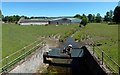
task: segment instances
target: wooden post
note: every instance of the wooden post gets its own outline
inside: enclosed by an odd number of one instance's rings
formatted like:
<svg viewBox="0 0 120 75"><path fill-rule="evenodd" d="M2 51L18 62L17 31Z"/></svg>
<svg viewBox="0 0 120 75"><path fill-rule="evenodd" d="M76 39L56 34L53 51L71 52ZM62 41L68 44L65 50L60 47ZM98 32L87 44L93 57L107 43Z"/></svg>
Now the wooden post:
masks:
<svg viewBox="0 0 120 75"><path fill-rule="evenodd" d="M120 75L120 65L119 67L119 75Z"/></svg>
<svg viewBox="0 0 120 75"><path fill-rule="evenodd" d="M93 45L93 56L94 54L94 43Z"/></svg>
<svg viewBox="0 0 120 75"><path fill-rule="evenodd" d="M24 62L25 60L25 54L26 56L25 52L25 48L27 47L24 47Z"/></svg>
<svg viewBox="0 0 120 75"><path fill-rule="evenodd" d="M6 69L5 70L7 71L8 64L8 60L9 56L7 56L6 59Z"/></svg>
<svg viewBox="0 0 120 75"><path fill-rule="evenodd" d="M102 66L103 64L103 56L104 54L102 50Z"/></svg>

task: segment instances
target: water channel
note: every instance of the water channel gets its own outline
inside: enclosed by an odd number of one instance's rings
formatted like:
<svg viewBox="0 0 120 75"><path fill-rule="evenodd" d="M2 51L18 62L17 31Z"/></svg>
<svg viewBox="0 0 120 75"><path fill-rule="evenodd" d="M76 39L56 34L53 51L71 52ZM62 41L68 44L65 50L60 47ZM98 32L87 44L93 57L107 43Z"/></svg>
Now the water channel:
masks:
<svg viewBox="0 0 120 75"><path fill-rule="evenodd" d="M72 66L60 65L54 66L56 65L50 65L47 69L47 73L45 74L50 75L48 74L57 75L63 75L61 74L68 75L73 75L77 74L82 75L92 75L92 72L91 74L90 70L86 64L84 59L59 59L56 58L52 59L52 61L57 62L64 64L72 64ZM51 49L57 50L61 50L65 47L67 47L70 43L73 47L74 48L79 48L80 47L78 43L77 43L70 37L66 38L66 40L62 43L60 44L59 48L53 48ZM57 54L58 53L54 53L58 51L54 51L53 54Z"/></svg>

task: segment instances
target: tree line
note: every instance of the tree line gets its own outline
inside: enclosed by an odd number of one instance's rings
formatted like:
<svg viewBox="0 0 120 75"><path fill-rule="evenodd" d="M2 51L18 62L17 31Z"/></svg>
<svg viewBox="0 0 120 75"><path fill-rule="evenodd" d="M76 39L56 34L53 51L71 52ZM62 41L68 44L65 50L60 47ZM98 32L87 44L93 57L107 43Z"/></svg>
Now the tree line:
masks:
<svg viewBox="0 0 120 75"><path fill-rule="evenodd" d="M115 7L114 11L111 10L106 12L105 16L103 17L101 17L100 13L95 14L97 15L93 14L88 14L87 17L84 13L83 15L77 14L73 17L78 18L79 18L83 20L83 22L88 23L98 23L102 22L113 23L120 24L120 4L117 4L119 5ZM119 1L119 3L120 3L120 2Z"/></svg>
<svg viewBox="0 0 120 75"><path fill-rule="evenodd" d="M111 10L106 12L105 16L103 17L101 17L100 13L95 14L97 15L93 14L87 14L89 15L81 14L83 15L77 14L74 16L72 17L82 19L82 23L86 24L89 23L94 23L107 22L108 23L109 22L113 22L118 24L119 22L120 24L120 5L119 7L120 4L117 4L119 5L115 7L114 11ZM2 19L2 21L6 23L10 22L13 23L17 23L21 17L24 17L26 19L35 19L33 18L37 19L41 19L40 18L44 19L47 18L51 18L49 17L37 17L31 16L33 17L22 16L16 15L10 16L6 16L2 15L1 9L0 11L1 16L0 19Z"/></svg>

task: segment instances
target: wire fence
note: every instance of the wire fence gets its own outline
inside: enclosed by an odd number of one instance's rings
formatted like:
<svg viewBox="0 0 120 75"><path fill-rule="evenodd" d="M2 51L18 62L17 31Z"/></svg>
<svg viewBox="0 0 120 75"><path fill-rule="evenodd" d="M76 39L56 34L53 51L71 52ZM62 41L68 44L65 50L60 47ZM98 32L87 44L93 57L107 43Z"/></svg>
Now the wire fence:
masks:
<svg viewBox="0 0 120 75"><path fill-rule="evenodd" d="M91 36L89 34L85 34L86 37L85 38L89 39L89 42L90 40L92 44L89 46L92 46L92 51L93 49L92 53L95 57L96 56L99 61L98 61L100 65L104 66L108 69L109 69L112 74L115 74L120 75L120 66L116 61L112 59L112 57L107 54L103 49L99 48L93 40L92 37L94 34Z"/></svg>
<svg viewBox="0 0 120 75"><path fill-rule="evenodd" d="M119 67L120 67L116 61L111 58L108 54L98 47L94 47L95 49L93 51L94 54L93 55L97 56L97 57L100 61L100 63L98 64L102 65L106 65L107 68L113 73L119 74Z"/></svg>
<svg viewBox="0 0 120 75"><path fill-rule="evenodd" d="M36 50L41 47L44 46L45 42L40 39L41 40L38 40L32 43L27 46L26 46L19 50L13 53L8 56L7 56L1 60L0 59L0 64L2 64L2 66L0 68L0 73L6 71L8 71L9 67L10 68L17 63L22 60L25 61L25 57L29 55Z"/></svg>
<svg viewBox="0 0 120 75"><path fill-rule="evenodd" d="M30 44L26 46L19 50L18 50L15 52L5 57L0 60L0 73L1 73L6 71L7 73L8 69L9 69L18 63L18 62L23 61L24 62L25 61L25 57L29 55L36 50L41 47L45 46L45 42L44 39L47 38L52 38L50 37L55 38L60 38L60 34L53 34L50 36L45 36L41 37L41 35L38 39L37 37L38 40L33 42L33 43Z"/></svg>

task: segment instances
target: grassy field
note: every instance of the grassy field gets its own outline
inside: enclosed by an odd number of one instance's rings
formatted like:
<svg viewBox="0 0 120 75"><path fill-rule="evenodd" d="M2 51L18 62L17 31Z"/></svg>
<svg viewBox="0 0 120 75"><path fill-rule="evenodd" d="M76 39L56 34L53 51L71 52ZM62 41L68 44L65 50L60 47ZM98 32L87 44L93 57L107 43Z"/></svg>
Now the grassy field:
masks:
<svg viewBox="0 0 120 75"><path fill-rule="evenodd" d="M63 36L63 35L67 34L77 27L79 26L77 25L68 25L70 26L66 25L62 25L56 26L56 25L40 26L35 25L37 26L22 26L15 24L3 24L2 27L2 58L3 58L9 55L14 52L15 52L20 49L23 48L23 47L28 45L36 40L38 40L40 36L51 36L53 33L53 35L58 34Z"/></svg>
<svg viewBox="0 0 120 75"><path fill-rule="evenodd" d="M98 47L103 50L114 60L118 63L118 25L110 25L102 23L91 23L89 24L85 27L84 27L79 31L75 33L73 37L75 38L73 39L80 40L82 38L86 38L86 36L90 35L91 38L92 36L93 41L98 44L102 44L102 45ZM101 54L100 51L101 50L95 50L98 52ZM110 61L106 59L108 62ZM114 66L113 63L112 66Z"/></svg>
<svg viewBox="0 0 120 75"><path fill-rule="evenodd" d="M68 34L72 34L75 30L76 29L78 28L78 25L61 25L57 26L53 25L43 26L22 26L15 24L3 24L2 27L2 58L3 58L17 51L25 46L29 45L31 43L40 38L40 36L49 36L53 35L58 34L62 36L61 38L63 39L64 37L70 35ZM87 27L82 27L79 32L78 30L73 36L74 39L79 40L82 38L86 38L87 35L90 35L95 42L99 44L99 43L103 45L99 46L102 49L113 59L118 63L118 25L110 25L102 23L91 23L86 26ZM108 60L107 60L108 62L110 61ZM113 63L112 66L114 66ZM98 51L99 53L99 50Z"/></svg>

